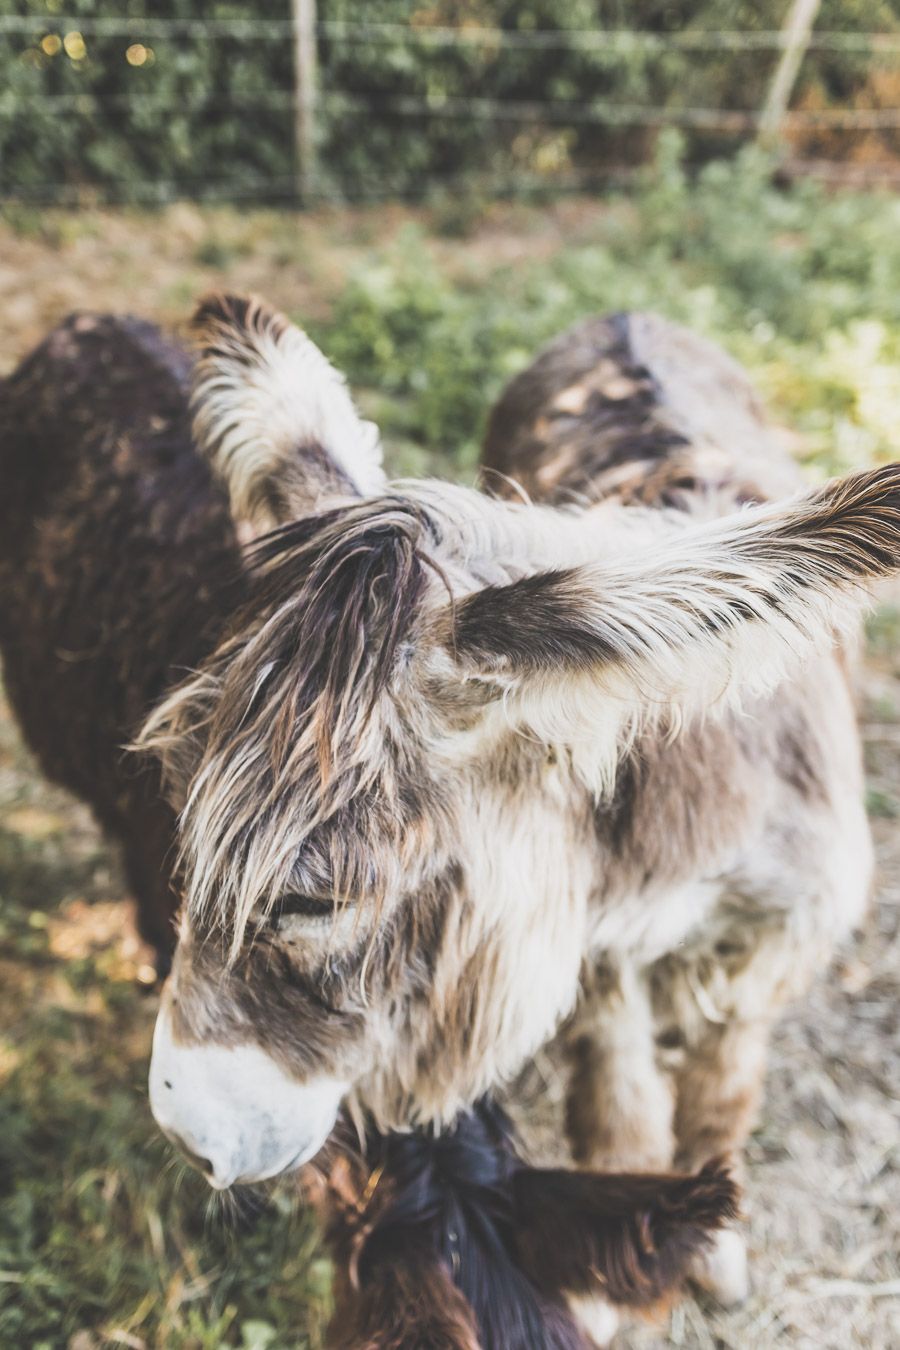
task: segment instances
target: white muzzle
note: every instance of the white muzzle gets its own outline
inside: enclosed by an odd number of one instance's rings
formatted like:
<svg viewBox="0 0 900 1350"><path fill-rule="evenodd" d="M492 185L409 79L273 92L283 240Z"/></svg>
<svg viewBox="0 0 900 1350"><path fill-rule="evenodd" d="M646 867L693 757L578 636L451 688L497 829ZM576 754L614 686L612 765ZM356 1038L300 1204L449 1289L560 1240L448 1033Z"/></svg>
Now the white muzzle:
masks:
<svg viewBox="0 0 900 1350"><path fill-rule="evenodd" d="M149 1079L150 1106L158 1125L203 1173L212 1187L223 1190L238 1182L257 1182L299 1166L317 1154L332 1130L347 1083L324 1078L302 1084L289 1077L272 1058L253 1042L231 1047L180 1044L173 1038L170 1015L164 1000L155 1028Z"/></svg>

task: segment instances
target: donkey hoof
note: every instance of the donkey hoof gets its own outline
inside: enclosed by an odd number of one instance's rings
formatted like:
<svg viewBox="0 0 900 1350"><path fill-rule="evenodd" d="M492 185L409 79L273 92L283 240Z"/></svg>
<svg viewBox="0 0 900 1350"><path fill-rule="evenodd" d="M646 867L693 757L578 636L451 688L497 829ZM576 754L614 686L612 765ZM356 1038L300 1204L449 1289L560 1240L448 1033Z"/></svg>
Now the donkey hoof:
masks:
<svg viewBox="0 0 900 1350"><path fill-rule="evenodd" d="M743 1234L733 1229L723 1229L714 1236L709 1247L699 1255L691 1271L692 1280L725 1307L735 1306L744 1302L749 1295L750 1289L746 1242Z"/></svg>

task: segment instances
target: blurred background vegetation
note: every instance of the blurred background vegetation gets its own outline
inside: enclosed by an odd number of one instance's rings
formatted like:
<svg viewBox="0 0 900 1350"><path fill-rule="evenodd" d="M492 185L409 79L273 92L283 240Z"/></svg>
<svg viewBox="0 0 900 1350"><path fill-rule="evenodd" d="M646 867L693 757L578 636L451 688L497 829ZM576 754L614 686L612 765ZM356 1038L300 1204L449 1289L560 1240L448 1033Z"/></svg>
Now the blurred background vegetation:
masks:
<svg viewBox="0 0 900 1350"><path fill-rule="evenodd" d="M308 209L296 210L292 29L288 0L241 5L191 0L0 0L0 377L71 308L128 309L177 329L198 295L213 287L258 291L304 324L348 375L367 413L382 424L392 470L473 479L486 410L504 383L562 328L592 312L651 307L714 338L744 362L813 477L898 456L900 412L900 178L900 5L884 0L822 0L813 43L801 67L780 145L765 151L754 137L788 0L435 0L427 5L319 0L318 173ZM155 1004L116 860L79 806L41 781L0 702L0 1346L41 1350L319 1347L328 1312L330 1275L312 1226L287 1188L241 1211L209 1212L205 1182L173 1164L146 1109L145 1076ZM894 1350L896 1299L817 1298L812 1277L857 1278L841 1249L871 1254L872 1278L893 1289L898 1275L888 1216L858 1178L888 1176L890 1090L877 1079L895 1041L898 933L884 906L868 952L848 969L846 988L883 1013L886 1029L858 1020L874 1063L851 1128L834 1129L835 1087L822 1111L792 1091L799 1055L774 1056L783 1089L752 1156L760 1291L746 1310L713 1315L686 1304L678 1343L705 1350L815 1344ZM873 621L868 686L870 808L886 849L900 817L900 607ZM834 1238L797 1236L792 1220L822 1208L825 1189L836 1196ZM818 1021L804 1044L803 1074L826 1075ZM772 1297L787 1270L800 1299ZM900 897L900 856L881 862ZM849 1035L850 1011L834 1005L835 1024ZM871 187L835 187L843 171ZM846 1164L827 1151L849 1139ZM808 174L811 161L841 173Z"/></svg>
<svg viewBox="0 0 900 1350"><path fill-rule="evenodd" d="M393 0L318 0L320 92L317 101L318 195L342 199L403 194L422 196L465 178L510 190L590 185L651 158L661 120L686 124L690 162L732 153L752 129L770 80L787 6L784 0L437 0L422 4ZM293 61L290 0L256 0L252 5L206 0L3 0L0 4L0 192L53 201L93 192L123 200L165 200L177 195L290 197L293 191ZM859 115L898 109L900 98L900 11L895 0L821 0L816 33L793 94L789 148L798 157L898 168L897 122L873 125ZM831 124L836 111L857 121Z"/></svg>
<svg viewBox="0 0 900 1350"><path fill-rule="evenodd" d="M802 434L796 450L822 472L837 472L896 455L900 409L900 199L895 195L828 191L808 180L785 190L772 187L770 159L753 148L690 173L684 164L681 134L669 131L660 140L657 157L629 194L609 194L586 234L540 256L485 270L477 256L467 264L465 248L448 276L421 225L408 227L397 243L366 260L346 282L317 335L360 388L372 387L375 412L393 443L406 442L408 468L439 467L439 461L415 459L414 449L452 450L458 470L474 470L486 408L509 377L529 362L536 348L585 314L621 309L656 309L717 339L748 365L777 415ZM431 215L431 228L443 233L477 228L478 209L456 198Z"/></svg>

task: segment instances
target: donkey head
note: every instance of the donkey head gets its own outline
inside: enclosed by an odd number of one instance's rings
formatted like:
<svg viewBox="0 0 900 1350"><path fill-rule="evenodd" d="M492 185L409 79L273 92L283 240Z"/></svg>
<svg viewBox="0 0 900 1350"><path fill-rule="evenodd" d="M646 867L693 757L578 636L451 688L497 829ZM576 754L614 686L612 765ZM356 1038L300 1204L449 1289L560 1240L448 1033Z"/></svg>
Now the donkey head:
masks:
<svg viewBox="0 0 900 1350"><path fill-rule="evenodd" d="M217 299L200 306L194 403L196 439L229 490L236 527L248 543L244 597L219 648L152 715L141 740L159 756L180 821L184 905L174 969L158 1021L151 1072L151 1102L160 1124L202 1161L214 1186L272 1175L312 1157L329 1133L342 1098L361 1101L384 1129L444 1122L522 1064L572 1006L588 937L588 905L600 865L592 813L634 736L773 685L799 651L830 642L837 624L857 613L861 580L895 568L900 552L900 470L896 466L856 477L785 505L752 507L730 517L699 522L609 505L578 513L505 503L445 483L384 485L374 429L357 417L342 379L301 332L257 302Z"/></svg>

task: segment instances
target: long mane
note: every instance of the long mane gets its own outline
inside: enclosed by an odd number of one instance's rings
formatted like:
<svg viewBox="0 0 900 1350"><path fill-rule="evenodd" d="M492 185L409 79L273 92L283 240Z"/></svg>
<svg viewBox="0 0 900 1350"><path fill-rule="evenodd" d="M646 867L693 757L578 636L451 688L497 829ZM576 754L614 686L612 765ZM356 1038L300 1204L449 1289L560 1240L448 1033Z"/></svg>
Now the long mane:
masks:
<svg viewBox="0 0 900 1350"><path fill-rule="evenodd" d="M383 730L373 725L374 712L397 667L399 654L413 627L425 584L425 562L420 546L427 519L421 508L398 498L386 497L335 509L285 525L258 540L248 552L249 592L236 611L229 635L201 668L167 696L148 718L136 744L160 757L166 782L181 807L181 865L193 916L221 915L236 946L253 911L269 907L288 880L298 852L311 831L370 789L378 775ZM351 849L342 882L349 889L358 884Z"/></svg>

